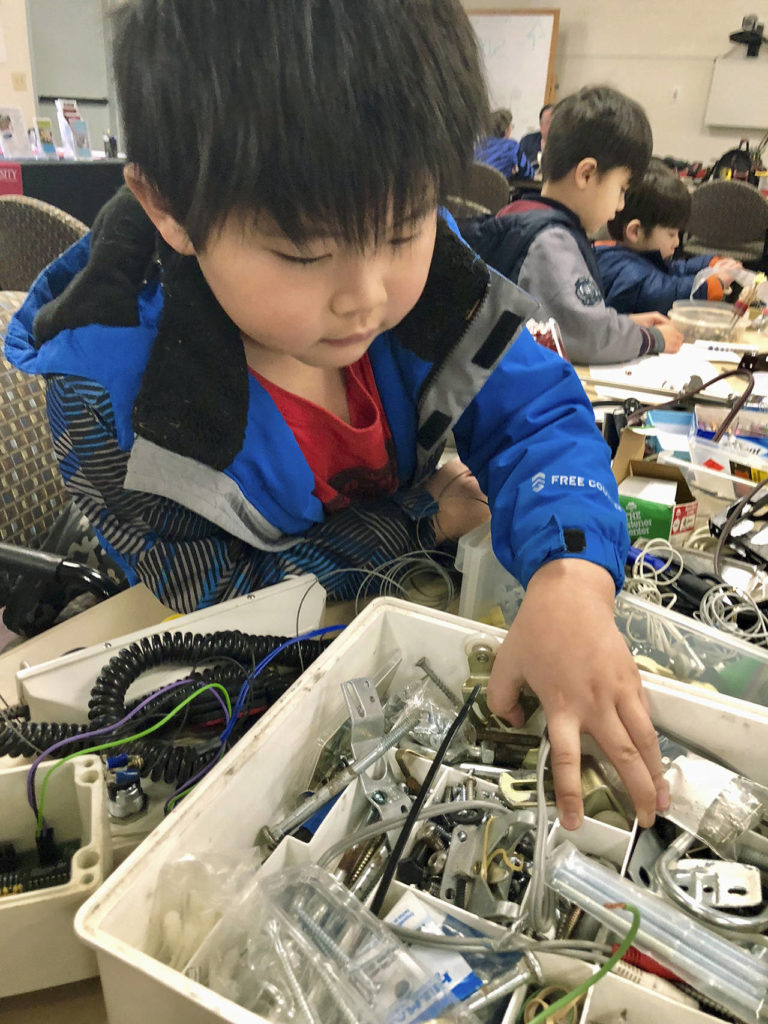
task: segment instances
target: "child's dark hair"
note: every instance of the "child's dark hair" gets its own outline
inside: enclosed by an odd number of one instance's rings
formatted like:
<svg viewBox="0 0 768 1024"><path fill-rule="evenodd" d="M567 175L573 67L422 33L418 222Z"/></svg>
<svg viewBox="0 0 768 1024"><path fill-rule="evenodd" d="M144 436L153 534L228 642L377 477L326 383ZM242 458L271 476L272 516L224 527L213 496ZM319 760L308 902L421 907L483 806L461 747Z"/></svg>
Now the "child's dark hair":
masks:
<svg viewBox="0 0 768 1024"><path fill-rule="evenodd" d="M624 206L607 225L612 238L623 242L625 228L633 220L639 220L644 232L648 234L657 226L682 230L686 227L691 211L691 197L684 183L661 159L653 158L650 163L647 171L643 178L627 192Z"/></svg>
<svg viewBox="0 0 768 1024"><path fill-rule="evenodd" d="M488 130L488 101L477 40L459 0L322 0L127 0L115 13L114 67L125 130L125 152L199 248L230 214L242 216L245 226L265 213L295 242L321 232L359 246L383 236L390 216L396 226L424 213L462 182L478 138Z"/></svg>
<svg viewBox="0 0 768 1024"><path fill-rule="evenodd" d="M625 166L631 171L631 181L639 180L647 168L652 152L652 134L648 119L642 107L635 101L609 86L584 87L555 105L541 165L543 181L560 181L585 158L594 158L600 174Z"/></svg>
<svg viewBox="0 0 768 1024"><path fill-rule="evenodd" d="M504 138L511 124L513 115L509 109L503 108L492 111L490 116L491 120L491 132L493 136L500 138Z"/></svg>

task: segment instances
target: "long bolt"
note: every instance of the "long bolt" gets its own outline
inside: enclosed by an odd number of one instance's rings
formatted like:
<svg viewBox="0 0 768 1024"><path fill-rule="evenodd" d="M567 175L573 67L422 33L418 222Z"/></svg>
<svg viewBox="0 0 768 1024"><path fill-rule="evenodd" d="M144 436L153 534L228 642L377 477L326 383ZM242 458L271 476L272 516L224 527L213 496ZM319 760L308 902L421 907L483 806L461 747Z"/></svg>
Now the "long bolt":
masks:
<svg viewBox="0 0 768 1024"><path fill-rule="evenodd" d="M360 775L401 739L414 726L421 716L421 711L413 711L400 724L385 735L375 748L346 768L304 802L294 811L274 826L266 826L262 831L262 837L273 849L280 840L322 807L334 796Z"/></svg>
<svg viewBox="0 0 768 1024"><path fill-rule="evenodd" d="M272 944L284 970L292 992L299 1007L309 1024L319 1024L305 996L296 976L287 951L281 940L278 926L275 921L270 921L267 926L267 930L272 940Z"/></svg>
<svg viewBox="0 0 768 1024"><path fill-rule="evenodd" d="M451 690L448 686L433 670L426 657L422 657L415 663L417 667L422 669L422 670L432 682L456 708L461 708L463 703Z"/></svg>

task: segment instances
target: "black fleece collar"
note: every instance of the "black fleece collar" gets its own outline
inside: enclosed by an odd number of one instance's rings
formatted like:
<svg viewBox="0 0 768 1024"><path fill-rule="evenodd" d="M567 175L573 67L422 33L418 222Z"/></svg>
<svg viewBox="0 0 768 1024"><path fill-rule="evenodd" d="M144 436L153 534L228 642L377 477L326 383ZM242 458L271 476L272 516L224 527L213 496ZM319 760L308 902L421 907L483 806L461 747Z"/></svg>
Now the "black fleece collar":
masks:
<svg viewBox="0 0 768 1024"><path fill-rule="evenodd" d="M163 285L163 308L157 332L133 411L133 428L138 435L180 455L188 456L219 470L229 466L244 442L248 405L248 371L239 330L215 300L195 258L180 256L158 239L152 225L131 193L125 188L102 210L92 232L90 261L61 294L38 313L34 327L37 347L61 331L100 322L114 327L138 325L138 296L159 255ZM473 312L489 285L489 272L480 259L439 218L436 242L427 282L417 305L394 331L401 342L420 357L435 363L460 339Z"/></svg>

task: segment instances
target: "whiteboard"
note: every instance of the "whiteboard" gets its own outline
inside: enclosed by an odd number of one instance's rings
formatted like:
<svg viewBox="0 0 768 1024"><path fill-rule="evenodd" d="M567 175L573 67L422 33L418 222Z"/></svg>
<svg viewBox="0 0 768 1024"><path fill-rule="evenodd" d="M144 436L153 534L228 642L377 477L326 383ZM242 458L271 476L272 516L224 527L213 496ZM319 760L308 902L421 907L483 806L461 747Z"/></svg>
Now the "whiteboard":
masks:
<svg viewBox="0 0 768 1024"><path fill-rule="evenodd" d="M715 59L713 73L705 116L705 124L714 127L753 128L765 131L768 127L768 56L747 57L743 54Z"/></svg>
<svg viewBox="0 0 768 1024"><path fill-rule="evenodd" d="M512 137L518 139L528 132L539 130L539 110L553 95L553 65L560 9L543 9L538 11L496 12L469 12L469 19L478 38L483 56L492 109L509 108L513 115Z"/></svg>

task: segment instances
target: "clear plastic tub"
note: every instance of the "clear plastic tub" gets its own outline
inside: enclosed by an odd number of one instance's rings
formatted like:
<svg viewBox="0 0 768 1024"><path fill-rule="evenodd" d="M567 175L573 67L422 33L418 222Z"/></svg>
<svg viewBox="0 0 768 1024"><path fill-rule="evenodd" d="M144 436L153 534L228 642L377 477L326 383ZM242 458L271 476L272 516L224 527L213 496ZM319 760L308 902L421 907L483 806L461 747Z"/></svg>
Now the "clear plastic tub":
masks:
<svg viewBox="0 0 768 1024"><path fill-rule="evenodd" d="M693 342L697 340L724 340L728 337L733 321L734 313L733 306L704 301L686 300L679 300L673 303L669 316L672 323L683 335L685 342Z"/></svg>

